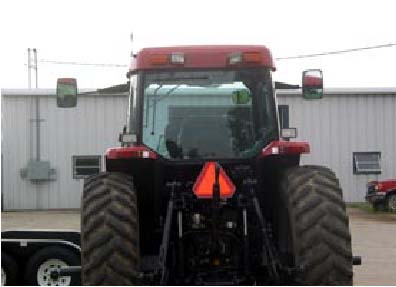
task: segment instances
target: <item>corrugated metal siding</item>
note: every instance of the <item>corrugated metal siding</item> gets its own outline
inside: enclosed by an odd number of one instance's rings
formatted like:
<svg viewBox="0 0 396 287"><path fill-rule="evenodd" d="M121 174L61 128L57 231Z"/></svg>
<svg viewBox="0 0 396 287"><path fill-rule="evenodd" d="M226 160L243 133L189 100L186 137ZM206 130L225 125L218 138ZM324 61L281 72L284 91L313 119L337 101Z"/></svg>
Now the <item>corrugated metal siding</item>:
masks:
<svg viewBox="0 0 396 287"><path fill-rule="evenodd" d="M366 185L369 180L392 178L396 178L396 95L383 95L379 94L367 95L344 95L340 94L325 96L322 100L312 101L304 101L301 96L283 93L278 99L279 104L288 104L290 112L290 127L298 127L298 140L308 140L311 145L311 155L303 155L303 163L318 164L328 166L336 172L344 191L345 200L349 202L364 201ZM376 175L359 175L353 174L353 162L352 153L361 151L380 151L382 156L382 174Z"/></svg>
<svg viewBox="0 0 396 287"><path fill-rule="evenodd" d="M40 99L41 117L45 121L41 123L41 159L50 161L51 167L57 169L57 180L37 184L21 178L20 170L26 166L29 159L35 157L35 124L29 120L35 118L34 96L22 96L18 95L2 96L2 126L3 182L4 206L5 210L27 209L79 208L83 181L72 178L72 155L103 155L107 147L118 146L118 134L125 122L127 103L126 95L92 96L83 96L79 98L78 108L72 109L62 109L56 108L55 96L48 94ZM372 94L358 95L337 93L337 95L329 95L318 101L304 101L300 95L283 92L278 99L279 104L289 105L291 127L297 127L299 132L298 140L308 140L311 144L312 154L303 156L303 163L319 164L329 166L337 173L344 191L346 201L363 201L367 181L375 179L396 178L396 95ZM380 151L382 155L382 175L353 175L352 153L359 151Z"/></svg>
<svg viewBox="0 0 396 287"><path fill-rule="evenodd" d="M50 161L51 167L57 170L56 180L39 183L33 183L20 177L20 170L26 166L29 159L35 157L35 132L35 123L29 120L35 118L35 108L33 96L3 96L2 101L3 167L3 189L4 208L9 210L20 209L79 208L83 179L73 179L72 170L72 155L103 155L107 147L118 146L118 135L126 121L127 98L123 96L80 96L77 108L71 109L60 109L56 107L55 96L40 96L41 118L45 121L41 122L41 160ZM102 157L102 168L105 166Z"/></svg>

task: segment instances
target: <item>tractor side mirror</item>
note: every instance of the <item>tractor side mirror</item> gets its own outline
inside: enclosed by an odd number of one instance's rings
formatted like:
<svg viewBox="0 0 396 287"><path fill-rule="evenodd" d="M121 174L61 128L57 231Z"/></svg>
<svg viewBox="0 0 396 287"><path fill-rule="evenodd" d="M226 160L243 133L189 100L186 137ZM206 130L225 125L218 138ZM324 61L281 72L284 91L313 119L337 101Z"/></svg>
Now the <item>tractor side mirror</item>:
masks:
<svg viewBox="0 0 396 287"><path fill-rule="evenodd" d="M56 91L57 99L57 107L64 108L69 108L76 107L77 103L77 83L76 79L72 78L59 78L57 81L57 87Z"/></svg>
<svg viewBox="0 0 396 287"><path fill-rule="evenodd" d="M303 95L304 99L319 99L323 97L323 74L321 70L317 69L313 69L311 70L307 70L303 72L302 81L302 87Z"/></svg>

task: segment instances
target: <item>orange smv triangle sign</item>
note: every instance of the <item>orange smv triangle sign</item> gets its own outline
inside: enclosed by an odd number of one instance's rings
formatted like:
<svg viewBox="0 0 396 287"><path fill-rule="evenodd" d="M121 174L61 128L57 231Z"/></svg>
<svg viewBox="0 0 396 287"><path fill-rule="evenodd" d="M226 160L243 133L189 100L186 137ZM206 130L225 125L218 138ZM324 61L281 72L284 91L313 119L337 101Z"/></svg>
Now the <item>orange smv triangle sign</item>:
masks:
<svg viewBox="0 0 396 287"><path fill-rule="evenodd" d="M195 195L199 198L204 199L209 199L213 197L213 186L215 182L215 178L216 162L206 162L193 187L193 191ZM223 199L232 197L235 191L235 186L222 168L220 168L219 174L220 196Z"/></svg>

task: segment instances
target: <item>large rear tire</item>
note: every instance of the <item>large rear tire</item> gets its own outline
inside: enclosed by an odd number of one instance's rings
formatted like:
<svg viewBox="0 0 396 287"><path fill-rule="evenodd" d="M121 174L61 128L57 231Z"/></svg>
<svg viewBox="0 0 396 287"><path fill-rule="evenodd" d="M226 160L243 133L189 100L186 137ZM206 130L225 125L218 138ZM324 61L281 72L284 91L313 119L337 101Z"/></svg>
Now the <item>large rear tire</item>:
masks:
<svg viewBox="0 0 396 287"><path fill-rule="evenodd" d="M81 234L82 260L82 277L83 285L137 285L141 284L137 277L140 258L139 249L139 223L138 216L137 197L131 176L121 173L101 173L90 177L85 181L82 202Z"/></svg>
<svg viewBox="0 0 396 287"><path fill-rule="evenodd" d="M339 183L334 173L328 168L316 166L302 166L292 168L286 171L282 179L280 191L281 195L281 211L285 214L283 222L287 227L288 232L285 233L289 242L289 252L295 265L302 268L302 272L296 278L297 282L306 285L352 285L352 262L351 239L348 218Z"/></svg>

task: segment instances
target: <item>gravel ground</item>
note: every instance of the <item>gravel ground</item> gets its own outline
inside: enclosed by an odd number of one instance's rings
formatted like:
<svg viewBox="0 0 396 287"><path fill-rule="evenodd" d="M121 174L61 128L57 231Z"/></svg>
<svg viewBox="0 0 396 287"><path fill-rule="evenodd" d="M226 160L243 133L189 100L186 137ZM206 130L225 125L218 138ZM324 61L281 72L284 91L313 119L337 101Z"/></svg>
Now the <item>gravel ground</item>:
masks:
<svg viewBox="0 0 396 287"><path fill-rule="evenodd" d="M354 255L360 255L362 258L362 265L358 266L354 266L354 285L396 285L396 274L395 270L396 262L396 214L369 214L358 209L348 209L350 220L350 227L352 235L352 246Z"/></svg>
<svg viewBox="0 0 396 287"><path fill-rule="evenodd" d="M80 215L78 210L56 210L52 211L26 211L4 212L1 213L1 230L14 229L65 229L80 230Z"/></svg>
<svg viewBox="0 0 396 287"><path fill-rule="evenodd" d="M396 262L396 214L370 214L355 208L350 208L348 211L350 218L350 227L352 234L352 241L353 253L362 257L362 266L354 266L354 285L396 285L396 274L395 270ZM78 211L27 211L23 212L2 212L1 219L1 230L20 228L59 229L68 229L79 230L80 226L80 216Z"/></svg>

